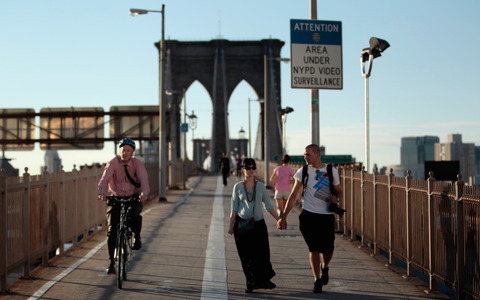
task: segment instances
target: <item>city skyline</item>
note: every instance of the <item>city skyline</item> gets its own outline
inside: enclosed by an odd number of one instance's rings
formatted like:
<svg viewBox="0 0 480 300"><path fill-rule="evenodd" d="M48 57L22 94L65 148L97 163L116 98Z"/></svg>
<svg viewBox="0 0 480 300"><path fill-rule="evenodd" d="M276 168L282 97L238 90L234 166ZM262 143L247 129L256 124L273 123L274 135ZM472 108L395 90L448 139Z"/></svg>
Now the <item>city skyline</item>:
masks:
<svg viewBox="0 0 480 300"><path fill-rule="evenodd" d="M365 125L364 84L360 67L360 54L372 35L387 40L392 46L374 61L370 83L370 119L371 163L380 166L400 164L400 137L433 135L445 142L448 134L462 134L464 142L480 145L478 112L480 103L476 85L480 64L476 52L480 39L478 34L480 3L473 1L423 1L383 2L367 8L356 1L338 1L334 3L317 0L317 19L342 21L343 90L336 91L320 90L320 143L330 155L351 154L358 161L364 162ZM0 108L33 108L37 112L46 107L103 107L107 112L111 106L130 105L158 105L158 50L152 45L160 39L161 14L148 14L134 18L128 15L128 8L160 10L162 1L118 1L70 3L56 0L44 4L35 1L3 2L0 8L8 13L0 21L2 39L6 46L0 49L3 58L0 70ZM310 1L277 1L273 7L270 3L246 0L240 4L226 1L166 1L165 6L165 38L183 41L216 39L241 40L279 39L285 42L281 57L290 58L289 19L310 19ZM310 90L290 88L290 63L282 64L282 106L295 108L288 116L286 125L288 154L302 155L304 146L310 143ZM206 90L196 81L186 92L187 112L195 111L199 121L194 138L211 138L211 107ZM240 127L248 131L248 100L260 97L243 81L234 91L229 104L230 138L237 138ZM107 161L114 155L113 144L108 142L103 151L83 151L63 150L59 153L67 172L75 165ZM5 156L13 159L10 163L22 173L25 166L35 173L43 163L44 152L36 144L34 152L6 151ZM259 107L252 104L252 133L255 138ZM189 153L192 135L189 131Z"/></svg>

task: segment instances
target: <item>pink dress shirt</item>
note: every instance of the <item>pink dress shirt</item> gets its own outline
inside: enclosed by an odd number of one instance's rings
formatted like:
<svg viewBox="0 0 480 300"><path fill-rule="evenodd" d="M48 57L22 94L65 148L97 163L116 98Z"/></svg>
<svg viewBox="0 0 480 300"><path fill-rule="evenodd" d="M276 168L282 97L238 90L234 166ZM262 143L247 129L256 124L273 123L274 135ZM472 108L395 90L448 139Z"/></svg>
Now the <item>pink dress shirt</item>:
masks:
<svg viewBox="0 0 480 300"><path fill-rule="evenodd" d="M125 171L124 164L118 155L106 164L102 177L98 184L98 194L107 195L107 190L114 195L121 197L125 197L130 196L136 193L142 193L146 196L148 196L150 191L147 172L143 162L135 158L132 158L128 161L127 166L128 171L133 180L141 185L141 187L137 189L130 181L127 176Z"/></svg>

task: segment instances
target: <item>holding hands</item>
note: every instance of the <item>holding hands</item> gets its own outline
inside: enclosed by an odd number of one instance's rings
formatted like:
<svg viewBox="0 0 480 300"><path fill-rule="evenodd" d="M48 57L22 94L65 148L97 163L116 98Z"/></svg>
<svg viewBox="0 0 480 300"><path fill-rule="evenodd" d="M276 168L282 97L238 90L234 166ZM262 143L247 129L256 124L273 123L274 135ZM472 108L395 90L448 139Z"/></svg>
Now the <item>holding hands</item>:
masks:
<svg viewBox="0 0 480 300"><path fill-rule="evenodd" d="M277 229L283 230L284 229L286 230L287 229L287 225L286 218L283 217L281 218L277 221Z"/></svg>

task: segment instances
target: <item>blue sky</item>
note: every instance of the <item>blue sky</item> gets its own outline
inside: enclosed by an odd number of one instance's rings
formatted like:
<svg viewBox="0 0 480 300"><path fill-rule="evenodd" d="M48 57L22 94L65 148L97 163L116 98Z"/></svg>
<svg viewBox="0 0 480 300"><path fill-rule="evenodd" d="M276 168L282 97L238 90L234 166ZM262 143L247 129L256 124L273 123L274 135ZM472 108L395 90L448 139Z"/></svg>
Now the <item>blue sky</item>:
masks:
<svg viewBox="0 0 480 300"><path fill-rule="evenodd" d="M317 16L319 20L341 21L343 32L343 90L320 90L320 143L325 146L327 154L351 154L359 161L364 161L365 135L364 81L360 66L360 54L372 35L387 40L391 46L382 56L374 61L370 84L370 124L371 162L383 166L400 163L400 139L404 136L436 135L445 143L448 133L461 133L464 142L480 145L479 92L480 2L476 0L379 1L370 5L357 0L317 1ZM161 14L151 14L132 17L127 13L129 8L160 10L162 1L91 0L75 1L3 0L0 5L2 16L0 20L0 108L33 108L37 112L46 107L103 107L107 112L112 105L158 105L158 52L153 44L161 38ZM219 37L230 40L257 40L273 38L285 41L281 57L290 57L290 19L310 19L310 0L242 1L220 0L205 1L183 0L165 0L165 38L183 41L208 41ZM305 145L310 144L310 90L290 88L290 63L282 64L282 105L294 108L287 120L287 149L289 154L301 156ZM199 119L194 138L211 138L211 105L205 89L196 82L187 92L187 112L194 110ZM245 82L236 87L229 104L230 136L236 138L241 127L248 131L248 98L259 98ZM63 150L59 152L66 170L71 170L73 165L108 161L113 155L113 143L108 143L104 149L83 151ZM36 144L34 151L6 151L6 156L16 168L29 167L35 174L43 163L43 153ZM252 104L252 124L257 125L259 108Z"/></svg>

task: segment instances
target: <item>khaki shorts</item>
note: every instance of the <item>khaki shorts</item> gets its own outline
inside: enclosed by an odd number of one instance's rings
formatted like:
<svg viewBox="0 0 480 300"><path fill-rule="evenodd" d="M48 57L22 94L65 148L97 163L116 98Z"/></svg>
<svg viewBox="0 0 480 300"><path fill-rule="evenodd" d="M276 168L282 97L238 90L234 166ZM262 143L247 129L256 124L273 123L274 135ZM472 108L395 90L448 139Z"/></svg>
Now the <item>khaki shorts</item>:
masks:
<svg viewBox="0 0 480 300"><path fill-rule="evenodd" d="M275 199L286 199L284 200L288 199L288 198L290 194L290 192L279 191L275 191L274 198Z"/></svg>

